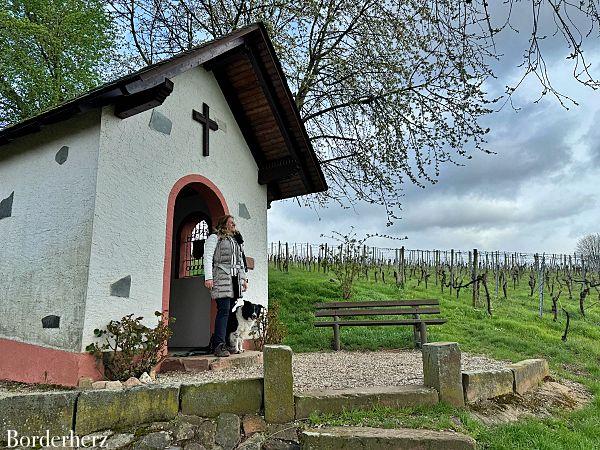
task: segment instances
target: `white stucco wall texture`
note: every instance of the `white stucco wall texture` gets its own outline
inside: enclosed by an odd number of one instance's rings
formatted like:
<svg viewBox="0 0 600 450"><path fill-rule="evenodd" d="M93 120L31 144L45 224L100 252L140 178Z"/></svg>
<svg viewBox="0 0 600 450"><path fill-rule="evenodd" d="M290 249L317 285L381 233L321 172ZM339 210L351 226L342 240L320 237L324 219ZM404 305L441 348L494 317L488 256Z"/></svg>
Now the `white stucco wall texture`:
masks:
<svg viewBox="0 0 600 450"><path fill-rule="evenodd" d="M91 240L100 129L100 110L95 110L14 141L0 150L0 200L7 198L14 191L11 216L0 220L0 337L71 351L80 351L81 344ZM59 328L42 328L42 318L53 314L59 318ZM68 157L61 165L56 160L56 154L64 146L68 146Z"/></svg>
<svg viewBox="0 0 600 450"><path fill-rule="evenodd" d="M103 108L101 119L96 195L91 246L90 266L81 350L96 339L93 334L94 328L104 328L110 320L117 320L130 313L143 316L145 325L155 326L157 321L153 311L162 310L163 276L165 260L165 238L168 197L175 183L184 176L195 174L204 176L213 182L222 193L245 241L246 255L255 258L255 269L249 272L250 283L246 298L266 306L268 297L267 246L267 188L257 183L258 168L213 74L198 66L173 78L174 91L157 110L172 122L171 134L164 134L149 127L152 110L122 120L113 115L113 107ZM202 111L203 102L209 105L211 118L219 123L219 130L210 132L210 156L202 156L203 126L192 119L192 109ZM110 285L125 276L132 276L129 298L110 296ZM250 214L250 220L238 217L238 203L244 203Z"/></svg>

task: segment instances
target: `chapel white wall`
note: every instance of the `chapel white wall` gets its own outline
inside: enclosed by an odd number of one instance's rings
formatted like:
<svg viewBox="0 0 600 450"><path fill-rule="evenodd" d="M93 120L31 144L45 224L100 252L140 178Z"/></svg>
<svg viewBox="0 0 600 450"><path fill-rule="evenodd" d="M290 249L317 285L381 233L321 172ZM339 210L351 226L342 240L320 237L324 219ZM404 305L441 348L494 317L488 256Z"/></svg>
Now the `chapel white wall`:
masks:
<svg viewBox="0 0 600 450"><path fill-rule="evenodd" d="M258 168L213 74L198 66L173 78L174 91L157 110L173 122L170 136L149 128L152 110L122 120L114 116L113 107L103 108L102 117L95 214L82 348L94 340L93 329L105 327L109 320L118 319L130 313L143 316L145 325L155 326L157 322L153 312L162 309L163 279L168 195L175 184L182 177L192 174L202 175L212 181L222 193L244 237L246 254L255 258L255 269L249 272L250 287L245 297L266 306L268 297L267 238L267 189L257 183ZM202 157L202 126L192 119L192 108L201 111L203 101L210 106L210 117L218 121L220 130L210 132L210 156ZM126 276L131 276L130 298L110 296L110 284ZM238 218L238 203L245 203L252 219Z"/></svg>
<svg viewBox="0 0 600 450"><path fill-rule="evenodd" d="M80 351L90 251L100 127L100 110L98 109L64 122L58 123L16 140L0 149L0 200L5 199L14 191L12 215L0 220L0 337L65 350ZM42 328L42 318L49 315L60 316L59 328ZM55 159L57 153L64 145L69 147L67 160L60 166Z"/></svg>

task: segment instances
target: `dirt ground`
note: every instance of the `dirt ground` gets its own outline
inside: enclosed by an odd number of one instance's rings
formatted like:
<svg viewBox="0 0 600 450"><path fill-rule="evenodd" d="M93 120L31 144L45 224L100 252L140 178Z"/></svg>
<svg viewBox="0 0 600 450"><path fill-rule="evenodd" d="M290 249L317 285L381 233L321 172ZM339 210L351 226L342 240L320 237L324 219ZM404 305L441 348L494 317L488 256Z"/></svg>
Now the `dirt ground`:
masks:
<svg viewBox="0 0 600 450"><path fill-rule="evenodd" d="M544 383L538 387L527 392L523 395L513 394L475 403L468 407L474 416L486 425L496 425L515 421L529 417L544 418L551 417L556 410L574 411L582 408L592 401L593 395L581 384L567 380L557 381L548 376Z"/></svg>

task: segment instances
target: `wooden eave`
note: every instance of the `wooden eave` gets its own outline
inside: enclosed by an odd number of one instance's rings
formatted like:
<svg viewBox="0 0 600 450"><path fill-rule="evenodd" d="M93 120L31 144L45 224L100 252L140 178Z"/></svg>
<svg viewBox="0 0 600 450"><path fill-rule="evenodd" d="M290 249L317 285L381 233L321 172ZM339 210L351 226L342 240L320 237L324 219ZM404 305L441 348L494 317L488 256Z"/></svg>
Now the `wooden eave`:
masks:
<svg viewBox="0 0 600 450"><path fill-rule="evenodd" d="M258 183L267 185L268 202L327 190L327 184L279 62L264 26L259 22L158 63L145 67L139 71L106 84L70 101L0 131L0 146L22 136L38 131L45 126L64 120L89 110L111 104L115 104L115 114L123 119L160 105L173 89L171 78L187 70L202 65L207 70L212 71L244 136L258 167Z"/></svg>

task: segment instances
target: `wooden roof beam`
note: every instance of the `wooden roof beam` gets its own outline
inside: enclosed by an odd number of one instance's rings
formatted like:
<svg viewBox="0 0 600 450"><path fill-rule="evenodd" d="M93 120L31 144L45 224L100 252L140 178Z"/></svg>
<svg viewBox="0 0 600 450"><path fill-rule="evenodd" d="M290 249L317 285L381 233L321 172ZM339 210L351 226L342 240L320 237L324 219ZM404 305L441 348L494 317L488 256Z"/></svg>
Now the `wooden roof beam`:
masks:
<svg viewBox="0 0 600 450"><path fill-rule="evenodd" d="M229 106L256 162L258 167L260 168L264 162L264 158L260 150L260 147L251 128L250 123L238 98L235 90L232 86L224 71L223 66L214 66L212 69L216 79Z"/></svg>
<svg viewBox="0 0 600 450"><path fill-rule="evenodd" d="M173 91L174 83L166 77L163 82L149 89L130 95L120 98L115 105L115 116L124 119L161 105L164 101Z"/></svg>
<svg viewBox="0 0 600 450"><path fill-rule="evenodd" d="M297 163L297 161L292 158L287 157L265 163L263 167L259 168L258 177L258 183L262 185L279 181L290 177L297 174L300 169Z"/></svg>
<svg viewBox="0 0 600 450"><path fill-rule="evenodd" d="M266 70L262 61L257 58L255 50L251 45L247 44L245 50L252 65L263 92L271 108L274 117L288 149L291 155L297 162L301 169L299 175L305 187L308 191L312 191L317 190L307 176L308 170L306 163L300 156L298 150L294 144L289 133L290 126L283 113L272 83L264 75Z"/></svg>

